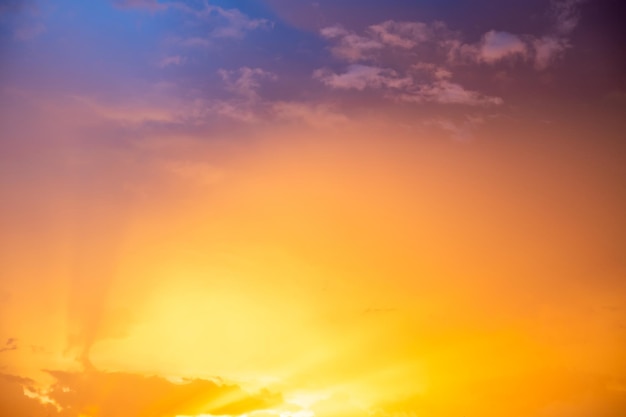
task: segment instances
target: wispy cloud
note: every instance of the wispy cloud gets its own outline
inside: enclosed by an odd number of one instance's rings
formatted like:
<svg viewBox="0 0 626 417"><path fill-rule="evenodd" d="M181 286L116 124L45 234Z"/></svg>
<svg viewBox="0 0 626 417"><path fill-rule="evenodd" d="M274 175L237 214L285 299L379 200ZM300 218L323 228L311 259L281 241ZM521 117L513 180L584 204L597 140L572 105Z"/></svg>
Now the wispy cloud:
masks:
<svg viewBox="0 0 626 417"><path fill-rule="evenodd" d="M50 387L43 388L35 385L33 380L0 374L0 382L3 388L10 390L12 396L4 399L12 412L23 410L27 415L46 416L74 416L92 414L95 408L102 417L157 415L165 417L206 414L219 415L236 415L269 409L285 403L281 395L264 389L254 393L249 393L236 384L225 384L204 379L183 380L179 383L172 382L162 377L117 372L113 373L91 370L83 372L46 371L54 382Z"/></svg>
<svg viewBox="0 0 626 417"><path fill-rule="evenodd" d="M216 17L222 23L211 32L211 36L217 38L229 38L240 39L244 37L247 32L258 29L266 29L270 27L270 22L266 19L254 19L247 16L237 9L226 9L216 6L212 6L207 4L201 14L201 16L211 18Z"/></svg>
<svg viewBox="0 0 626 417"><path fill-rule="evenodd" d="M258 68L243 67L235 71L231 71L222 69L218 71L218 73L226 84L228 90L242 97L252 101L259 99L258 90L261 86L260 79L276 80L277 79L276 75L268 71Z"/></svg>
<svg viewBox="0 0 626 417"><path fill-rule="evenodd" d="M386 48L393 48L403 50L411 49L423 43L435 40L440 31L446 32L445 25L440 22L430 23L388 20L370 26L361 34L346 29L338 25L326 27L320 30L321 36L335 43L330 49L336 57L351 62L374 59L375 54L382 51Z"/></svg>
<svg viewBox="0 0 626 417"><path fill-rule="evenodd" d="M536 69L543 70L548 67L563 54L570 45L568 39L552 36L544 36L546 37L538 38L533 40L534 56L534 64Z"/></svg>
<svg viewBox="0 0 626 417"><path fill-rule="evenodd" d="M460 141L465 141L473 139L474 135L474 130L476 127L485 123L485 119L483 117L479 116L466 115L462 120L452 120L448 118L439 118L428 120L423 123L427 126L435 126L449 133L453 139Z"/></svg>
<svg viewBox="0 0 626 417"><path fill-rule="evenodd" d="M363 90L367 88L389 88L398 89L405 88L411 85L413 81L408 77L400 77L397 72L391 69L364 65L355 64L349 66L344 73L338 74L326 69L321 69L314 72L313 77L328 86L335 89L348 89Z"/></svg>
<svg viewBox="0 0 626 417"><path fill-rule="evenodd" d="M176 66L181 65L186 61L186 57L185 57L178 55L171 55L163 58L158 62L158 66L162 68L170 66Z"/></svg>
<svg viewBox="0 0 626 417"><path fill-rule="evenodd" d="M412 90L404 93L397 97L400 101L419 103L429 102L441 104L454 104L474 106L499 105L503 104L503 99L499 97L489 96L476 91L470 90L465 88L459 84L444 79L440 79L432 82L423 84Z"/></svg>
<svg viewBox="0 0 626 417"><path fill-rule="evenodd" d="M431 39L433 35L433 31L429 25L422 22L400 22L389 20L382 23L370 26L369 32L379 39L383 43L390 46L408 49L412 48L420 43L425 42Z"/></svg>
<svg viewBox="0 0 626 417"><path fill-rule="evenodd" d="M352 62L358 61L369 57L372 51L383 49L384 44L378 40L368 36L362 36L338 26L330 26L322 29L320 33L324 38L335 41L337 43L330 48L334 55L342 59Z"/></svg>
<svg viewBox="0 0 626 417"><path fill-rule="evenodd" d="M209 31L208 36L198 36L185 38L179 42L191 46L206 46L209 44L208 39L212 38L217 39L243 39L248 32L259 29L267 29L271 27L271 22L263 18L252 18L235 8L226 9L219 6L213 5L205 1L199 9L182 2L175 1L167 2L160 2L157 0L119 0L114 3L118 8L127 9L139 9L152 12L165 11L176 11L181 12L196 19L209 24L212 29Z"/></svg>
<svg viewBox="0 0 626 417"><path fill-rule="evenodd" d="M459 104L472 106L493 105L499 105L503 103L502 98L489 96L476 91L468 90L459 84L448 80L453 75L448 71L435 65L423 64L413 65L411 69L415 69L426 72L435 79L425 82L416 80L411 73L403 76L393 69L356 64L349 66L345 72L338 74L326 69L316 70L312 76L333 89L362 91L366 89L383 90L385 97L398 101L417 103Z"/></svg>
<svg viewBox="0 0 626 417"><path fill-rule="evenodd" d="M330 128L346 124L350 119L332 106L327 104L314 104L303 102L277 102L272 105L272 110L276 117L280 120L290 121L304 124L316 128Z"/></svg>
<svg viewBox="0 0 626 417"><path fill-rule="evenodd" d="M580 20L581 14L580 7L587 0L551 0L551 10L554 20L554 25L550 34L540 37L533 38L532 44L534 49L534 60L535 68L539 70L544 70L561 57L567 49L571 47L569 37L578 25Z"/></svg>
<svg viewBox="0 0 626 417"><path fill-rule="evenodd" d="M483 37L482 43L479 50L479 59L484 62L493 63L503 59L514 57L516 56L524 58L527 56L528 52L527 46L519 36L506 32L498 32L493 30L486 33Z"/></svg>
<svg viewBox="0 0 626 417"><path fill-rule="evenodd" d="M160 2L157 0L116 0L114 3L115 6L122 9L140 9L149 11L154 12L164 10L168 8L168 4Z"/></svg>
<svg viewBox="0 0 626 417"><path fill-rule="evenodd" d="M561 35L569 35L578 25L580 18L580 6L587 0L551 0L552 13L555 20L555 27L554 25L555 32Z"/></svg>
<svg viewBox="0 0 626 417"><path fill-rule="evenodd" d="M4 345L0 347L0 353L10 351L17 350L18 348L17 343L17 339L15 338L10 338L8 339L7 339Z"/></svg>

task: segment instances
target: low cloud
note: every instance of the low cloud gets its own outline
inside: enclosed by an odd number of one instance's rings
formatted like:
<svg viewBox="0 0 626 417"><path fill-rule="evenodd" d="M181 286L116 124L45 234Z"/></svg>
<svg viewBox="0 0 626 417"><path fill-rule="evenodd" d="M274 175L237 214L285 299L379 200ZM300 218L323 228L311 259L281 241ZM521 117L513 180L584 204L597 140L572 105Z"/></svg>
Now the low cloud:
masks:
<svg viewBox="0 0 626 417"><path fill-rule="evenodd" d="M9 404L0 405L0 411L5 409L11 415L74 417L96 414L101 417L125 417L152 416L173 417L179 415L209 414L217 416L224 415L240 415L281 405L284 401L281 395L264 390L254 393L247 392L235 384L225 384L203 379L194 379L186 380L181 383L175 383L161 377L117 372L92 371L81 372L48 371L55 381L49 388L38 388L33 380L6 375L0 375L0 385L5 393L11 393Z"/></svg>
<svg viewBox="0 0 626 417"><path fill-rule="evenodd" d="M5 352L16 350L18 349L17 343L17 339L15 338L8 338L3 346L0 347L0 353Z"/></svg>

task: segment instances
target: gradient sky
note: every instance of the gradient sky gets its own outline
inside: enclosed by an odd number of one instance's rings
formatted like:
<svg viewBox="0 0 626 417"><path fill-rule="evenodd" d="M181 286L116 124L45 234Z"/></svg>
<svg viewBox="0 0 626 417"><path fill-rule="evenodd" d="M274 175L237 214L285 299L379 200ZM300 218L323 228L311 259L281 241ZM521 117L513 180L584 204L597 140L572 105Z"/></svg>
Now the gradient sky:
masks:
<svg viewBox="0 0 626 417"><path fill-rule="evenodd" d="M623 417L626 413L626 37L622 0L251 0L231 1L91 0L0 0L0 414L15 417L188 417L211 416L296 417Z"/></svg>

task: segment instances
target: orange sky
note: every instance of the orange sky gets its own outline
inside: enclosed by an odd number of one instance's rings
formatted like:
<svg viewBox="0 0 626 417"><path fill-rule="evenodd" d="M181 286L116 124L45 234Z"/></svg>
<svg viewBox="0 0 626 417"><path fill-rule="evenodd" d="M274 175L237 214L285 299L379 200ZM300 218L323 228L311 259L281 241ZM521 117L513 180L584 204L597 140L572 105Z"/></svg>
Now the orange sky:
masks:
<svg viewBox="0 0 626 417"><path fill-rule="evenodd" d="M525 95L523 85L508 90L503 107L492 109L494 93L461 93L465 102L400 105L397 98L334 96L306 100L266 98L261 81L279 83L283 78L259 70L221 71L227 90L246 97L240 101L209 102L173 93L169 83L189 81L168 74L156 85L109 93L93 80L67 87L54 84L55 63L25 84L13 69L2 67L0 177L0 414L21 417L198 417L202 416L293 417L620 417L626 414L626 280L625 248L626 170L620 103L566 98L565 87L549 76L570 74L537 67L529 66L549 91L541 104ZM125 1L109 7L121 16L144 8L141 19L159 19L184 3ZM331 88L354 82L406 87L398 73L377 72L388 80L351 78L365 69L353 65L349 78L313 73ZM234 9L214 9L230 26L216 26L210 38L243 34L267 24L251 18L243 27ZM35 57L47 62L35 42L14 50L16 68ZM286 23L312 37L279 2L267 2ZM351 35L321 29L320 34L345 49ZM395 38L381 37L379 42L410 42L400 25ZM517 54L514 39L500 34L509 54ZM431 101L425 86L405 92ZM32 35L56 39L51 20L42 35ZM568 43L573 30L558 32L563 17L554 28ZM355 59L341 51L326 49L341 59ZM497 51L483 57L482 65L491 65ZM30 32L15 31L15 43ZM7 8L0 15L27 13ZM445 88L441 79L428 88ZM49 10L46 18L63 19Z"/></svg>

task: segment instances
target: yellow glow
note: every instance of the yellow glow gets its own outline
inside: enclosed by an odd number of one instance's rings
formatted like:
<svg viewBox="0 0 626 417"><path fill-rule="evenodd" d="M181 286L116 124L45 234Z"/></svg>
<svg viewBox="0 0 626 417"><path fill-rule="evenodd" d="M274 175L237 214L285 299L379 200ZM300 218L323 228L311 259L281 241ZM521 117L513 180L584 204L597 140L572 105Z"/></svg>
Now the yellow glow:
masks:
<svg viewBox="0 0 626 417"><path fill-rule="evenodd" d="M249 149L224 158L213 181L191 184L180 176L165 166L166 179L141 180L146 188L163 186L162 195L135 202L132 210L100 197L86 204L95 217L82 221L88 232L78 240L66 231L51 230L41 245L43 258L55 259L55 269L29 262L29 247L17 242L18 254L5 268L25 279L3 287L38 302L32 307L10 302L1 309L24 318L12 334L43 350L13 352L9 370L38 380L44 388L55 381L40 369L72 369L80 374L86 365L120 375L87 373L84 390L92 389L89 378L112 386L93 394L99 402L111 397L114 377L124 381L131 375L164 376L163 382L142 381L169 390L184 389L197 379L243 388L207 398L165 396L158 405L168 414L176 401L200 414L170 414L201 417L209 410L244 410L247 417L397 416L412 409L418 415L444 417L467 414L495 417L514 409L522 413L554 406L549 399L585 395L604 398L620 391L625 363L619 352L623 342L615 332L619 314L596 307L618 303L620 293L569 279L588 267L586 259L602 258L601 209L589 200L585 217L567 210L580 185L535 180L532 193L547 196L538 203L526 196L525 159L503 168L499 161L517 150L502 150L503 155L400 140L388 145L359 135L290 142L286 136L261 140ZM576 375L605 375L613 381L593 392ZM34 291L35 277L45 272L54 284ZM137 409L148 417L154 409L148 392ZM87 281L76 275L79 257L91 272ZM44 394L24 391L29 397L61 407ZM200 145L189 153L211 153L210 145ZM97 416L97 410L84 405L83 415ZM119 221L125 225L117 229L103 226ZM549 176L551 166L534 165ZM498 177L488 168L498 166Z"/></svg>

